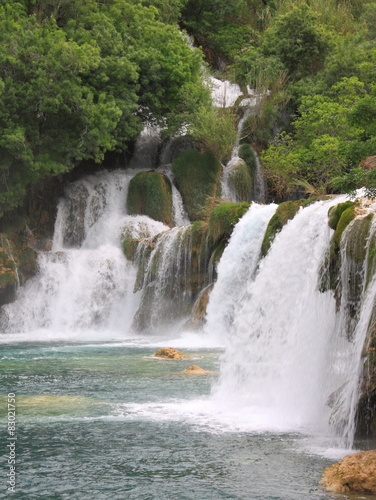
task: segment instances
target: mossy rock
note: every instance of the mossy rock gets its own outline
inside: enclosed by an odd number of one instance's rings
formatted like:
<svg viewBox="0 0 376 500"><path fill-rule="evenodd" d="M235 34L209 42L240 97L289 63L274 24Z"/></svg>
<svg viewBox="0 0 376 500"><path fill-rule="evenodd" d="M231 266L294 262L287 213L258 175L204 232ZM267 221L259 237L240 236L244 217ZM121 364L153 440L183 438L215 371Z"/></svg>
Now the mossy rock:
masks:
<svg viewBox="0 0 376 500"><path fill-rule="evenodd" d="M239 203L222 203L215 206L211 212L208 222L209 224L209 233L214 242L220 239L224 238L228 240L236 224L244 214L248 211L250 204L245 202L241 202Z"/></svg>
<svg viewBox="0 0 376 500"><path fill-rule="evenodd" d="M363 264L366 258L367 250L367 243L370 229L373 217L373 213L371 213L365 217L356 219L352 225L349 229L346 236L346 253L355 263L364 265Z"/></svg>
<svg viewBox="0 0 376 500"><path fill-rule="evenodd" d="M289 220L293 219L301 207L305 207L314 202L317 201L317 198L309 198L293 201L287 201L282 203L278 206L276 211L270 220L268 224L262 244L262 255L265 256L269 250L278 232L280 232L284 226Z"/></svg>
<svg viewBox="0 0 376 500"><path fill-rule="evenodd" d="M329 226L334 230L336 230L339 221L344 211L355 206L355 202L350 201L346 201L348 202L341 203L337 205L330 208L328 212L329 219L328 222Z"/></svg>
<svg viewBox="0 0 376 500"><path fill-rule="evenodd" d="M339 249L342 236L343 233L352 220L356 217L356 210L355 212L356 205L352 204L351 206L345 207L343 211L342 211L335 227L335 231L333 237L333 241L338 249Z"/></svg>
<svg viewBox="0 0 376 500"><path fill-rule="evenodd" d="M250 170L247 165L243 160L239 159L239 161L231 165L229 173L229 183L232 189L235 194L238 201L250 202L252 198L253 188L253 179Z"/></svg>
<svg viewBox="0 0 376 500"><path fill-rule="evenodd" d="M123 251L126 257L129 261L134 262L138 246L141 240L140 239L130 238L125 238L123 241Z"/></svg>
<svg viewBox="0 0 376 500"><path fill-rule="evenodd" d="M215 156L210 152L201 152L194 150L189 150L184 152L172 162L172 168L176 185L181 194L186 209L191 220L196 221L201 219L201 211L205 204L207 198L220 195L220 181L222 170L221 164Z"/></svg>
<svg viewBox="0 0 376 500"><path fill-rule="evenodd" d="M135 175L131 180L129 184L127 203L127 210L130 215L146 215L169 226L172 226L172 190L170 180L163 174L152 171L142 172Z"/></svg>

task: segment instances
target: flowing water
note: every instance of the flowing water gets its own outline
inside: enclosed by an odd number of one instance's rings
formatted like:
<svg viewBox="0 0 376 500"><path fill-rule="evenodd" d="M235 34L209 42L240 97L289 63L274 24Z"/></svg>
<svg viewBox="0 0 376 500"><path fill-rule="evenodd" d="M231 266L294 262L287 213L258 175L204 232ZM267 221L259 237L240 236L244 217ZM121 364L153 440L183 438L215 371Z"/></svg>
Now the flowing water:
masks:
<svg viewBox="0 0 376 500"><path fill-rule="evenodd" d="M346 306L348 275L345 253L342 275L342 304L338 310L333 291L320 291L319 282L332 233L327 224L328 209L345 198L316 203L300 211L277 236L267 256L261 260L261 244L265 228L277 206L255 204L238 223L218 265L218 277L209 301L205 329L200 332L183 330L179 321L187 297L180 296L180 280L190 273L188 228L184 226L171 229L144 216L129 216L126 212L127 186L137 169L92 175L71 185L59 206L52 251L39 254L40 274L19 289L17 301L1 308L0 328L2 394L17 394L17 498L171 499L311 500L332 498L318 487L322 469L345 454L353 444L353 425L363 341L375 300L376 282L363 287L357 313L350 323ZM121 239L125 237L142 238L153 245L149 259L145 261L143 281L137 289L137 269L122 256ZM150 302L149 325L140 337L131 328L146 293ZM189 356L188 360L168 361L152 357L158 346L181 347ZM189 376L178 373L193 363L212 372L203 376ZM171 310L161 300L166 291L176 299ZM5 438L5 407L2 403L1 438ZM355 443L363 449L372 443ZM158 263L152 259L160 252Z"/></svg>

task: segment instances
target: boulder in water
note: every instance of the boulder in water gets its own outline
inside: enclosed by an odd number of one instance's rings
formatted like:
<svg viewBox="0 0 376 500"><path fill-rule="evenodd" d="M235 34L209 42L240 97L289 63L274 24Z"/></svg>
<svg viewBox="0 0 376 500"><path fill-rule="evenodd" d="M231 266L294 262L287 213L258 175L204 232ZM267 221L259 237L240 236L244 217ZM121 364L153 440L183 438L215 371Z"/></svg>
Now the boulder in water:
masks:
<svg viewBox="0 0 376 500"><path fill-rule="evenodd" d="M209 370L206 370L196 365L191 365L191 366L180 372L179 371L180 374L191 375L203 375L217 373Z"/></svg>
<svg viewBox="0 0 376 500"><path fill-rule="evenodd" d="M154 356L157 357L170 360L174 360L187 359L186 355L180 351L172 348L161 348L156 352Z"/></svg>
<svg viewBox="0 0 376 500"><path fill-rule="evenodd" d="M339 493L353 493L376 494L376 450L364 451L350 455L345 456L339 463L332 465L325 469L321 483L327 490Z"/></svg>

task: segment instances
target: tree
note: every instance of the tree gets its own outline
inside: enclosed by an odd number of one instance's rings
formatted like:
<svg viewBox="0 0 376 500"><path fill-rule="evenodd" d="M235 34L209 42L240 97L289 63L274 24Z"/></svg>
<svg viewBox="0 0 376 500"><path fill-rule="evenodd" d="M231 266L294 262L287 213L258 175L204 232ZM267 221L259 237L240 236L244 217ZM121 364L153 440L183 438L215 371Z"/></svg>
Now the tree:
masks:
<svg viewBox="0 0 376 500"><path fill-rule="evenodd" d="M63 1L50 0L30 2L26 6L8 1L0 7L0 167L3 182L0 191L0 213L21 203L27 185L44 177L67 171L83 159L92 158L99 162L107 151L126 148L127 141L133 140L141 129L143 120L152 120L175 130L195 112L195 106L208 99L201 76L202 58L199 52L190 48L178 28L157 21L155 8L149 8L123 0L109 0L105 3L92 0L77 0ZM190 104L183 116L181 109L184 102Z"/></svg>
<svg viewBox="0 0 376 500"><path fill-rule="evenodd" d="M327 37L323 29L317 21L317 16L304 4L294 8L285 14L277 16L270 28L265 31L263 36L262 47L263 51L266 56L277 56L283 64L292 78L296 79L318 72L323 66L324 60L329 48Z"/></svg>

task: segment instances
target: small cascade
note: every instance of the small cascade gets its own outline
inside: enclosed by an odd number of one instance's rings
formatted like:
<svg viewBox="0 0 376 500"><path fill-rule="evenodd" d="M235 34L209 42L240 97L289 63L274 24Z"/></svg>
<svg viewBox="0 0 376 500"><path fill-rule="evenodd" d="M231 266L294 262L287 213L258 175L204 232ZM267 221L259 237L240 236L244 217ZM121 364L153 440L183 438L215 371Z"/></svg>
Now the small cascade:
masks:
<svg viewBox="0 0 376 500"><path fill-rule="evenodd" d="M174 320L182 319L189 314L192 303L192 291L189 285L191 273L191 261L190 226L184 226L174 228L161 234L156 238L150 238L140 242L137 252L136 261L140 263L138 267L141 271L136 287L141 290L141 300L140 307L135 316L135 324L138 329L156 330Z"/></svg>
<svg viewBox="0 0 376 500"><path fill-rule="evenodd" d="M254 98L247 106L242 117L238 123L236 141L229 161L223 168L223 172L221 180L222 197L227 200L235 202L245 200L240 200L232 184L230 179L233 169L243 162L239 155L240 144L242 137L242 132L245 124L250 115L255 112L255 108L257 105L257 98ZM258 203L266 203L266 194L265 181L263 176L261 164L257 152L252 148L255 159L256 167L252 176L253 178L253 193L250 193L252 200Z"/></svg>
<svg viewBox="0 0 376 500"><path fill-rule="evenodd" d="M260 263L255 274L253 263L250 270L235 278L231 266L231 258L224 254L208 309L207 328L215 330L221 322L225 324L227 348L223 361L220 380L213 392L213 398L220 405L237 409L248 415L250 425L256 430L290 430L340 437L341 446L351 446L353 438L354 409L356 404L362 346L375 299L376 288L374 279L363 293L351 337L346 334L345 324L348 320L345 296L347 291L343 290L343 306L339 312L333 291L319 291L320 271L328 249L332 233L327 224L327 214L330 207L344 201L345 197L333 200L316 203L302 210L288 222L276 237L267 255ZM233 305L226 295L226 282L229 278L229 293L233 283L235 291ZM247 223L245 217L238 225ZM238 235L233 231L234 242ZM231 240L228 249L230 256ZM220 310L221 302L225 306Z"/></svg>
<svg viewBox="0 0 376 500"><path fill-rule="evenodd" d="M234 147L232 151L231 158L227 164L223 168L223 172L221 180L222 197L227 200L235 202L239 201L234 189L231 185L230 180L230 174L233 167L242 160L239 156L239 150L242 130L247 119L251 113L251 108L247 107L244 112L243 116L238 123L236 141Z"/></svg>
<svg viewBox="0 0 376 500"><path fill-rule="evenodd" d="M214 106L219 107L225 108L234 106L236 102L243 94L243 92L240 88L238 84L232 84L227 80L223 81L218 79L214 77L210 77L210 83L212 97ZM247 88L248 93L252 95L253 91L248 87ZM249 100L244 103L244 105L249 104Z"/></svg>
<svg viewBox="0 0 376 500"><path fill-rule="evenodd" d="M167 168L161 168L157 170L167 176L170 181L172 189L173 216L174 226L185 226L191 224L187 213L185 209L182 197L179 191L176 187L174 183L174 179L171 170Z"/></svg>

